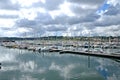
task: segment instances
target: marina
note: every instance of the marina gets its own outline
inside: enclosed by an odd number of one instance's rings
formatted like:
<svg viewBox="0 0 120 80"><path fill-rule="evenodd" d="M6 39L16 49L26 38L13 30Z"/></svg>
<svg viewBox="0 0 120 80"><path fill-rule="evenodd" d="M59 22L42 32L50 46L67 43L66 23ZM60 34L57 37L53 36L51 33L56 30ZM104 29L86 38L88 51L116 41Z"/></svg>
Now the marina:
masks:
<svg viewBox="0 0 120 80"><path fill-rule="evenodd" d="M112 43L112 46L111 43L108 47L108 45L103 45L108 43L107 42L103 44L104 43L99 44L101 42L98 42L98 44L90 44L88 41L88 43L79 41L75 42L77 41L72 41L72 40L66 43L66 41L62 41L62 43L60 43L59 39L58 41L54 40L49 40L45 41L47 40L37 41L37 40L30 42L32 41L27 41L23 40L22 42L20 41L3 41L1 42L1 46L3 46L7 48L11 48L24 49L29 51L38 52L59 52L61 54L67 53L76 54L82 55L93 56L100 57L109 58L113 58L120 59L120 51L111 51L107 52L106 53L105 49L111 49L109 50L115 49L113 50L117 49L119 50L120 46L119 45L115 47L115 44ZM81 44L85 43L84 44L84 45Z"/></svg>
<svg viewBox="0 0 120 80"><path fill-rule="evenodd" d="M120 0L0 0L0 80L120 80Z"/></svg>
<svg viewBox="0 0 120 80"><path fill-rule="evenodd" d="M0 79L5 80L13 80L13 78L16 80L63 80L110 80L119 80L120 78L120 71L119 73L120 67L120 51L119 46L115 47L109 46L106 48L99 44L100 42L97 44L96 42L93 46L93 44L88 42L89 41L63 40L17 40L9 41L5 40L0 42L1 46L0 47L0 64L1 62L0 69ZM103 44L107 44L107 42Z"/></svg>

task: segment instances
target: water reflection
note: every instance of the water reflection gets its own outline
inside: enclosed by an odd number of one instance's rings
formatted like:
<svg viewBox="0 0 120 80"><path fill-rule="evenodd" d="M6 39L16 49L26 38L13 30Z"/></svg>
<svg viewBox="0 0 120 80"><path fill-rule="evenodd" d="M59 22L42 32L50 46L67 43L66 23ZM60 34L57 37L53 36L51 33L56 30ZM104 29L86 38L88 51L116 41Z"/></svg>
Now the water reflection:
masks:
<svg viewBox="0 0 120 80"><path fill-rule="evenodd" d="M119 63L120 63L120 59L111 59L113 60Z"/></svg>
<svg viewBox="0 0 120 80"><path fill-rule="evenodd" d="M7 49L3 47L0 47L1 56L0 57L0 62L2 63L2 67L0 71L0 80L120 80L120 71L119 73L120 67L120 63L110 59L99 58L95 57L85 56L69 54L64 54L60 55L59 53L37 53L23 50L15 49Z"/></svg>

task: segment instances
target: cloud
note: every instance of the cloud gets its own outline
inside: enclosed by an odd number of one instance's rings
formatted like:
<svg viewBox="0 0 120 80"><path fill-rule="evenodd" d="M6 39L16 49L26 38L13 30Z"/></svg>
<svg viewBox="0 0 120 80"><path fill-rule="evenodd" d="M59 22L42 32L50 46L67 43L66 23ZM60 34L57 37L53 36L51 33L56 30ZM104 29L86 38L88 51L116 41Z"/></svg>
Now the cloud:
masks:
<svg viewBox="0 0 120 80"><path fill-rule="evenodd" d="M46 35L50 34L51 35L56 35L57 31L59 36L60 33L62 33L62 35L66 34L66 32L72 32L68 34L71 35L83 35L83 32L90 31L93 36L95 32L92 32L95 29L101 29L104 27L112 27L116 25L119 26L120 20L119 22L120 13L119 8L120 10L120 1L118 0L106 0L108 1L102 0L78 0L35 0L29 0L31 1L23 0L1 0L0 5L0 20L4 23L0 23L0 28L1 32L6 31L11 32L11 35L7 34L10 36L12 35L17 36L15 35L21 36L25 33L27 32L27 34L32 36L33 33L37 34ZM19 29L24 32L16 33L15 29ZM4 21L9 22L6 25L4 22ZM99 34L102 31L98 31ZM20 29L25 29L24 31ZM87 33L84 35L88 35ZM10 30L10 31L8 30L9 28Z"/></svg>
<svg viewBox="0 0 120 80"><path fill-rule="evenodd" d="M98 21L96 21L94 25L97 26L104 26L102 27L107 26L116 25L120 25L120 19L119 21L120 15L119 13L118 15L108 16L109 15L105 16L107 15L101 17Z"/></svg>
<svg viewBox="0 0 120 80"><path fill-rule="evenodd" d="M39 0L38 2L31 4L35 7L43 7L47 10L49 11L54 10L55 10L59 9L59 5L60 5L66 0L51 0L53 1L49 0Z"/></svg>
<svg viewBox="0 0 120 80"><path fill-rule="evenodd" d="M0 15L0 18L7 18L5 19L9 18L13 18L11 19L18 18L18 15Z"/></svg>
<svg viewBox="0 0 120 80"><path fill-rule="evenodd" d="M86 0L82 1L84 0L66 0L72 2L76 3L80 4L78 3L85 4L89 4L96 5L94 4L101 5L101 2L102 4L104 0L95 0L97 1L93 0L88 0L90 1Z"/></svg>
<svg viewBox="0 0 120 80"><path fill-rule="evenodd" d="M111 5L109 7L102 15L101 14L99 18L94 21L95 22L90 23L91 26L94 26L94 28L91 28L91 32L94 34L101 35L107 35L111 36L109 35L115 36L116 34L116 36L120 35L119 33L120 29L119 30L120 26L119 28L120 24L120 19L119 21L120 16L120 13L119 8L120 10L120 5L117 1L111 0L109 0L114 2L112 3L111 4L108 0L109 3L106 3Z"/></svg>
<svg viewBox="0 0 120 80"><path fill-rule="evenodd" d="M46 30L49 31L66 31L67 27L68 26L62 25L48 25L47 27L46 25Z"/></svg>
<svg viewBox="0 0 120 80"><path fill-rule="evenodd" d="M51 0L53 1L49 0L46 0L45 5L44 3L44 7L48 10L54 10L59 9L59 5L63 3L65 1L63 0Z"/></svg>
<svg viewBox="0 0 120 80"><path fill-rule="evenodd" d="M113 6L112 4L107 10L99 19L94 22L94 26L102 26L102 27L106 26L119 25L120 25L120 19L119 21L120 15L120 9L119 11L120 7L120 4L117 4Z"/></svg>
<svg viewBox="0 0 120 80"><path fill-rule="evenodd" d="M118 0L107 0L107 3L112 5L113 6L117 6L115 5L120 4L120 1Z"/></svg>
<svg viewBox="0 0 120 80"><path fill-rule="evenodd" d="M16 21L17 26L22 27L32 27L36 25L36 22L32 20L25 19L21 19L21 20Z"/></svg>
<svg viewBox="0 0 120 80"><path fill-rule="evenodd" d="M12 1L10 0L0 0L0 9L13 10L19 10L19 4L15 3L17 4L12 3Z"/></svg>
<svg viewBox="0 0 120 80"><path fill-rule="evenodd" d="M110 6L106 13L104 14L107 15L115 15L120 14L120 4L115 5L117 6Z"/></svg>
<svg viewBox="0 0 120 80"><path fill-rule="evenodd" d="M99 36L104 36L104 35L108 36L112 35L110 36L116 36L120 35L119 31L120 33L120 28L119 30L120 26L118 25L112 25L114 26L111 26L107 27L109 26L101 27L97 27L91 30L92 34L94 35L95 34Z"/></svg>

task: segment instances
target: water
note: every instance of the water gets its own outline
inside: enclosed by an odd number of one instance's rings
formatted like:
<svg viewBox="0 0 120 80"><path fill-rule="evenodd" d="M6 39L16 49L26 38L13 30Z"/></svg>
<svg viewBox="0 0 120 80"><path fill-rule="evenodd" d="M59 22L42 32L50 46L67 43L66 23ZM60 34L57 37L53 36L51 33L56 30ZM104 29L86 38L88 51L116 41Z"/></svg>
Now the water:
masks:
<svg viewBox="0 0 120 80"><path fill-rule="evenodd" d="M0 73L0 80L120 80L120 62L118 62L115 60L102 58L79 55L69 54L49 53L41 53L33 52L25 50L14 49L10 49L2 47L0 47L0 62L2 63Z"/></svg>

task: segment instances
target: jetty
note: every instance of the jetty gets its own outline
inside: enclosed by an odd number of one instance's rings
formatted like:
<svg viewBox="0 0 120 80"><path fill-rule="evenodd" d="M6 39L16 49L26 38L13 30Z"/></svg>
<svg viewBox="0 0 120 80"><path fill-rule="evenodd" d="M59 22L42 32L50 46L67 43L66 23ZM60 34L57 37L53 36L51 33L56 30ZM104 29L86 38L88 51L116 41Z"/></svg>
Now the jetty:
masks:
<svg viewBox="0 0 120 80"><path fill-rule="evenodd" d="M61 54L75 54L82 55L93 56L98 57L109 58L116 59L120 59L120 54L118 55L119 54L115 55L117 54L111 54L99 53L86 52L82 52L78 51L80 52L76 51L65 50L58 52Z"/></svg>

